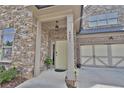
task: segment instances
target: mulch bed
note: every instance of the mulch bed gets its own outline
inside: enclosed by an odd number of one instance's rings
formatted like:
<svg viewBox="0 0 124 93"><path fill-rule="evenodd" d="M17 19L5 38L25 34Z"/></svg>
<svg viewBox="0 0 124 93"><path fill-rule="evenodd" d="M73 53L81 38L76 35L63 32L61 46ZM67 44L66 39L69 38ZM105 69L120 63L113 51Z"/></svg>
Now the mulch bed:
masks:
<svg viewBox="0 0 124 93"><path fill-rule="evenodd" d="M15 78L9 82L8 82L1 84L0 83L0 88L14 88L20 84L27 80L26 78L18 76L18 77Z"/></svg>

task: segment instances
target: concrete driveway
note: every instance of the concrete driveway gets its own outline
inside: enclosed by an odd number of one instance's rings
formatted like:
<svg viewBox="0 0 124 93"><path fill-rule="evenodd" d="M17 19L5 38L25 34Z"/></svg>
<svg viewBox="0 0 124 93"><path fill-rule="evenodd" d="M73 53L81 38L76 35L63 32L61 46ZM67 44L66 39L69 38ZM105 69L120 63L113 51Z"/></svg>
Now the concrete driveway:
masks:
<svg viewBox="0 0 124 93"><path fill-rule="evenodd" d="M46 70L48 71L44 71L41 73L42 74L37 77L30 80L26 81L20 85L16 87L19 88L66 88L65 78L66 72L67 71L63 72L56 72L53 70Z"/></svg>
<svg viewBox="0 0 124 93"><path fill-rule="evenodd" d="M78 78L77 76L78 81L77 84L78 88L113 88L124 87L124 69L108 68L102 68L88 67L84 67L82 68L77 70L78 72ZM34 78L30 80L25 81L25 82L18 86L16 87L19 88L67 88L65 81L66 70L65 72L56 72L53 70L46 70L48 71L43 71L39 76Z"/></svg>
<svg viewBox="0 0 124 93"><path fill-rule="evenodd" d="M124 87L124 69L114 68L103 68L87 67L82 67L82 68L77 71L79 71L78 76L78 87L83 88L97 87L102 88L102 87L106 88L110 88L111 86L111 88L116 87Z"/></svg>

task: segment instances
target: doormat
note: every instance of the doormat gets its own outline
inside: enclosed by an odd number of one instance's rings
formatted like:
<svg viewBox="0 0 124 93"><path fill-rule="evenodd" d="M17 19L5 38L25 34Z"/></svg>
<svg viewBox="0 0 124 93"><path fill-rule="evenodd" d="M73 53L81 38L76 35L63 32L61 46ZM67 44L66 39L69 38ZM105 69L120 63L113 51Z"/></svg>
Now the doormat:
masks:
<svg viewBox="0 0 124 93"><path fill-rule="evenodd" d="M56 72L63 72L67 70L59 69L55 69Z"/></svg>

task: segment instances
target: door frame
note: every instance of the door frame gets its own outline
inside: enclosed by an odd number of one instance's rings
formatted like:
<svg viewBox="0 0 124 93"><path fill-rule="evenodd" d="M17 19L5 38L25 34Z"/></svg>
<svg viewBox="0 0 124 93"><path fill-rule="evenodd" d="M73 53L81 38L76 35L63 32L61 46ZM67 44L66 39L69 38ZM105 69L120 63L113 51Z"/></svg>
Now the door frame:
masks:
<svg viewBox="0 0 124 93"><path fill-rule="evenodd" d="M53 65L55 65L55 49L53 50L53 46L55 46L54 49L56 46L54 41L51 41L51 52L50 53L51 53L51 56L50 56L53 61L53 56L54 56L54 62L53 62ZM54 52L54 53L53 52ZM53 54L54 54L54 55Z"/></svg>

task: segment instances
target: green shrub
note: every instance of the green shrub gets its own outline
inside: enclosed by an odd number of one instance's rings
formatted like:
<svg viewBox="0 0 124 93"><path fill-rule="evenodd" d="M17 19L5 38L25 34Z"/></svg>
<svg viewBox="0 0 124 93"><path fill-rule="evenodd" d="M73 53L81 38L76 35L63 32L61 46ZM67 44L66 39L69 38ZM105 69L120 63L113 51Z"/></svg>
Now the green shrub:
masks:
<svg viewBox="0 0 124 93"><path fill-rule="evenodd" d="M5 66L1 65L0 66L0 73L4 71L5 70Z"/></svg>
<svg viewBox="0 0 124 93"><path fill-rule="evenodd" d="M12 69L4 70L4 71L0 73L0 84L6 82L10 81L16 77L17 73L17 72L16 68L10 68Z"/></svg>
<svg viewBox="0 0 124 93"><path fill-rule="evenodd" d="M51 58L50 57L46 57L45 62L45 64L49 65L53 63Z"/></svg>

